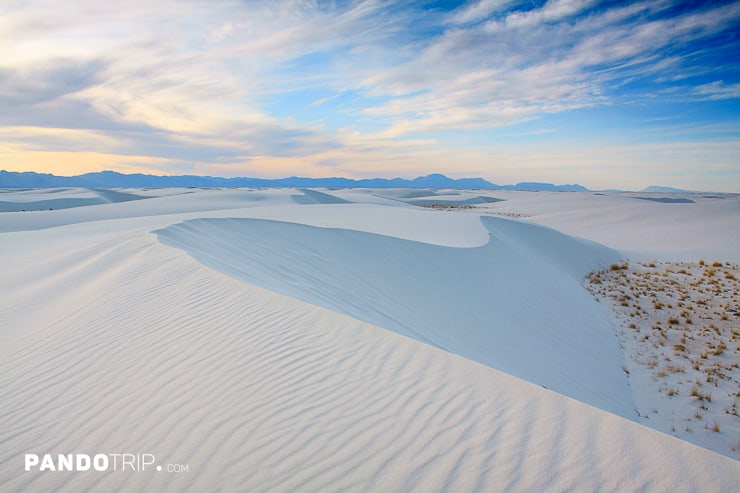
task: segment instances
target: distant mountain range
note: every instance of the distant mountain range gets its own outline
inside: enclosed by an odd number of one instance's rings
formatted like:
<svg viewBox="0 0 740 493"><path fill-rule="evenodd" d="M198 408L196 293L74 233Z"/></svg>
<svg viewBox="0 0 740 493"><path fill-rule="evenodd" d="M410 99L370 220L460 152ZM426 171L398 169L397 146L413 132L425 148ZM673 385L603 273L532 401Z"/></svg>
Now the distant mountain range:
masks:
<svg viewBox="0 0 740 493"><path fill-rule="evenodd" d="M498 185L480 178L453 179L441 174L433 174L409 180L400 178L387 179L381 178L355 180L344 178L311 178L293 177L277 179L267 179L243 177L233 178L188 175L176 176L160 176L140 174L123 174L112 171L103 171L68 177L32 172L11 172L0 170L0 188L47 188L70 187L123 188L157 188L180 187L219 188L250 187L320 188L432 188L548 191L587 191L585 187L576 184L556 185L548 183L524 182L513 185Z"/></svg>
<svg viewBox="0 0 740 493"><path fill-rule="evenodd" d="M686 193L691 192L688 190L680 189L671 187L663 186L649 186L641 190L641 192L650 193Z"/></svg>

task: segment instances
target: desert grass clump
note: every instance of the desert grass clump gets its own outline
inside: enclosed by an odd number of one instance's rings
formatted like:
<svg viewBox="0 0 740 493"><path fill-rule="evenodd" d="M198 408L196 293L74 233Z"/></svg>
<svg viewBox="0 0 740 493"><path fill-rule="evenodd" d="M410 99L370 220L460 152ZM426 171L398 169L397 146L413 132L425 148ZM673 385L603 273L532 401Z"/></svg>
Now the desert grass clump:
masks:
<svg viewBox="0 0 740 493"><path fill-rule="evenodd" d="M590 275L583 282L600 302L608 301L622 320L619 335L623 342L632 341L632 361L647 370L658 385L659 398L683 413L682 419L687 432L698 431L708 433L720 424L726 429L725 423L720 419L713 421L722 411L728 416L739 416L740 388L737 384L740 366L740 329L735 322L740 316L736 303L740 296L740 267L736 264L703 260L699 263L675 262L632 262L627 269L623 260ZM716 438L732 435L727 430ZM682 430L677 421L673 430ZM690 402L694 403L687 409L683 407Z"/></svg>

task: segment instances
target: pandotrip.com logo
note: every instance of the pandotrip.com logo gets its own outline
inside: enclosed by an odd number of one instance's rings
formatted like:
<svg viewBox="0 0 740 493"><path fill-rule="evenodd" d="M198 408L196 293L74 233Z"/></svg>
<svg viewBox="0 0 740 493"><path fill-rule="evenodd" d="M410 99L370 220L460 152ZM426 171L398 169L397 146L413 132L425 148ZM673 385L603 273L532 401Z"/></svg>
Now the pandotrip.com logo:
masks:
<svg viewBox="0 0 740 493"><path fill-rule="evenodd" d="M155 455L147 453L141 454L128 453L66 454L37 454L27 453L24 457L24 467L26 472L59 472L63 471L82 472L88 471L105 472L145 472L149 471L177 473L189 472L189 464L158 464Z"/></svg>

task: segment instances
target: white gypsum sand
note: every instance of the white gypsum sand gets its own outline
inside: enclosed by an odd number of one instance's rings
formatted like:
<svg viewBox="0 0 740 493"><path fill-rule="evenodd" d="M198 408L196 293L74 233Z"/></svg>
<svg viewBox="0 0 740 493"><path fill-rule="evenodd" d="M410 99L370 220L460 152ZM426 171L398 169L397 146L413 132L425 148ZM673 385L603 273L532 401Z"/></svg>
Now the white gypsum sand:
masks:
<svg viewBox="0 0 740 493"><path fill-rule="evenodd" d="M581 280L590 269L619 258L614 252L595 244L580 241L542 227L487 217L481 219L491 238L485 245L473 248L452 248L362 232L241 218L191 220L155 232L163 243L184 249L202 263L245 281L376 325L465 357L625 417L636 417L613 328L601 309L582 288Z"/></svg>
<svg viewBox="0 0 740 493"><path fill-rule="evenodd" d="M697 261L702 258L709 258L740 262L740 194L710 194L696 193L672 194L597 192L519 192L496 191L484 193L506 199L505 201L473 206L477 212L507 213L523 216L527 221L552 227L567 234L590 239L615 249L634 260L682 260ZM660 202L661 199L686 200L691 202Z"/></svg>
<svg viewBox="0 0 740 493"><path fill-rule="evenodd" d="M59 210L0 213L0 290L0 380L0 480L4 491L268 491L437 491L534 490L667 491L732 490L740 476L737 462L439 348L316 305L257 286L208 267L184 251L161 243L153 231L174 231L197 220L269 219L270 234L260 239L279 245L280 232L302 246L296 253L304 256L317 227L362 242L383 239L377 248L416 248L425 255L430 244L448 251L485 249L491 235L512 245L505 255L530 253L535 262L503 269L499 285L517 287L513 277L550 261L543 279L560 275L564 288L581 281L590 260L571 259L545 244L530 244L544 231L570 246L569 239L524 223L480 222L478 215L421 210L380 191L318 191L356 203L334 203L330 197L293 190L190 190L124 191L150 198ZM23 453L154 453L160 462L189 464L187 474L150 471L133 473L23 472ZM538 330L552 341L523 358L522 369L543 369L560 363L556 352L567 351L569 337ZM342 275L306 280L307 288L338 293L351 292L351 284L341 288ZM586 387L563 377L560 392L594 396L588 367L582 369ZM532 336L531 322L506 332L512 347ZM187 236L196 248L234 239L226 235ZM394 285L404 273L388 269L373 282ZM591 350L608 356L617 343L616 333L608 348L595 338ZM475 314L464 313L463 323L449 329L464 334ZM314 262L335 260L318 248ZM527 309L536 312L552 304L528 303ZM593 299L571 295L571 304L582 298L585 311ZM434 263L416 262L413 269L434 269ZM517 307L498 306L506 318ZM323 272L314 263L308 273ZM379 296L377 308L390 302Z"/></svg>

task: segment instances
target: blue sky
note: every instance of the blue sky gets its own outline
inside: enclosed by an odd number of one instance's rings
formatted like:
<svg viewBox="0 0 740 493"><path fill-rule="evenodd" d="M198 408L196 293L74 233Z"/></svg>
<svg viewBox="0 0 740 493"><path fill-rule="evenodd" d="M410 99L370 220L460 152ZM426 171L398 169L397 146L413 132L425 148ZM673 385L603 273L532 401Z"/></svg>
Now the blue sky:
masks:
<svg viewBox="0 0 740 493"><path fill-rule="evenodd" d="M550 0L546 1L476 0L465 2L181 0L135 0L109 5L98 0L4 0L0 8L0 168L68 175L104 169L161 174L278 177L286 176L413 177L439 171L453 177L479 176L501 184L522 181L578 182L592 188L638 189L651 184L721 191L740 190L740 2Z"/></svg>

